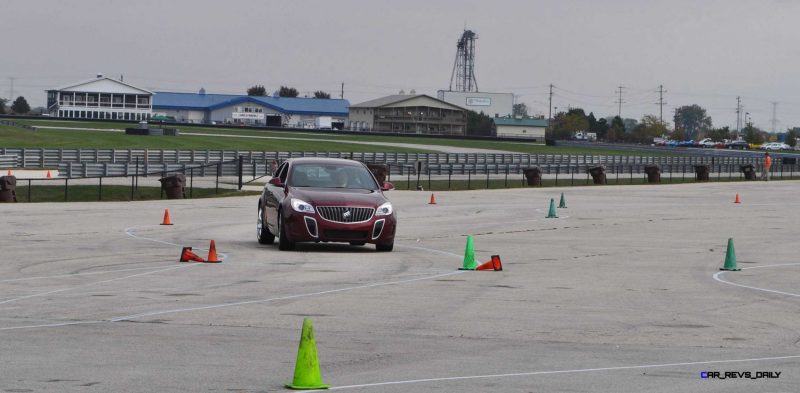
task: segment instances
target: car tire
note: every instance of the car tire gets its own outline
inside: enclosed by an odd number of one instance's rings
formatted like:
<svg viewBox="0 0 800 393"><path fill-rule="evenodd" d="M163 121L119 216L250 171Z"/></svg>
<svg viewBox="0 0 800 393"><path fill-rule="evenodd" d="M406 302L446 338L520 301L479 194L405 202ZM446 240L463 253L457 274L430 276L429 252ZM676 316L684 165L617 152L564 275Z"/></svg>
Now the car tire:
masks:
<svg viewBox="0 0 800 393"><path fill-rule="evenodd" d="M381 252L391 252L393 249L393 241L389 243L377 243L376 246L376 251Z"/></svg>
<svg viewBox="0 0 800 393"><path fill-rule="evenodd" d="M286 227L280 214L278 217L278 223L279 239L278 246L279 250L286 251L295 249L295 242L290 241L286 232Z"/></svg>
<svg viewBox="0 0 800 393"><path fill-rule="evenodd" d="M274 242L275 236L269 231L268 227L264 221L264 210L259 201L258 211L257 228L257 239L260 244L273 244Z"/></svg>

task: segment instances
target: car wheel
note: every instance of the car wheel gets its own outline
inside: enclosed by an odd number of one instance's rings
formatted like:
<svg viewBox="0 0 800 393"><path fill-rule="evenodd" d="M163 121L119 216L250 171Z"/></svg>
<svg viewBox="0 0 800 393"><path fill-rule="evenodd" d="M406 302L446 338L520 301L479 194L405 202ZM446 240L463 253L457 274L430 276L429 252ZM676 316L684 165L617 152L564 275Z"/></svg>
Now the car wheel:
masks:
<svg viewBox="0 0 800 393"><path fill-rule="evenodd" d="M278 224L279 240L278 249L284 251L293 250L295 246L294 242L290 241L286 232L286 227L281 216L279 215L277 220Z"/></svg>
<svg viewBox="0 0 800 393"><path fill-rule="evenodd" d="M363 242L350 242L349 244L353 246L363 246L367 243Z"/></svg>
<svg viewBox="0 0 800 393"><path fill-rule="evenodd" d="M389 243L380 243L376 244L376 251L383 252L389 252L393 250L393 241Z"/></svg>
<svg viewBox="0 0 800 393"><path fill-rule="evenodd" d="M275 237L269 230L264 220L264 210L259 201L258 211L257 228L257 239L260 244L273 244Z"/></svg>

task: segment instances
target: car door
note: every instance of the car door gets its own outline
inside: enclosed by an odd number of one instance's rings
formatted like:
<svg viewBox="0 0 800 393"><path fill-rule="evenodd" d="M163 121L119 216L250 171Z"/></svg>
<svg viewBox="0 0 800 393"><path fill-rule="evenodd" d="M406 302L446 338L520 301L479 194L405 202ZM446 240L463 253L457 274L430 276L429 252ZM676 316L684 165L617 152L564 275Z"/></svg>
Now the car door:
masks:
<svg viewBox="0 0 800 393"><path fill-rule="evenodd" d="M285 162L277 169L275 178L280 179L282 186L279 187L269 183L265 186L264 200L266 215L266 222L272 233L276 233L277 227L277 222L278 210L285 196L286 190L285 184L288 176L289 162Z"/></svg>

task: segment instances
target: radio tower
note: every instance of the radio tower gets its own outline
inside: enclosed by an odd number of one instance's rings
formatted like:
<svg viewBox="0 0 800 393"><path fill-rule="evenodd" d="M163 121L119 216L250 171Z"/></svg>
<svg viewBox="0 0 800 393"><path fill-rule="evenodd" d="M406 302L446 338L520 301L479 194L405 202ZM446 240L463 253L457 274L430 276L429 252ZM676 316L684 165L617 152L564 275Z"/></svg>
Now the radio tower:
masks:
<svg viewBox="0 0 800 393"><path fill-rule="evenodd" d="M454 92L453 85L455 79L455 91L470 92L477 92L478 88L474 73L475 41L478 37L477 34L470 30L465 30L457 44L457 52L451 77L449 90Z"/></svg>

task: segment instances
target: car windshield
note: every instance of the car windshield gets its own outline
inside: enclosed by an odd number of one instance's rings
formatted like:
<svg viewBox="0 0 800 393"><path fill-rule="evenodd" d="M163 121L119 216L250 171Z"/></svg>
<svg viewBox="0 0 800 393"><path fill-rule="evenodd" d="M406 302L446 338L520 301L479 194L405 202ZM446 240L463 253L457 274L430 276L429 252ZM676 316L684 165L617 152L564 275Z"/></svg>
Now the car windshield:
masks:
<svg viewBox="0 0 800 393"><path fill-rule="evenodd" d="M296 187L337 188L377 190L378 187L371 173L364 167L355 165L346 165L307 163L292 165L292 171L289 177L289 185Z"/></svg>

